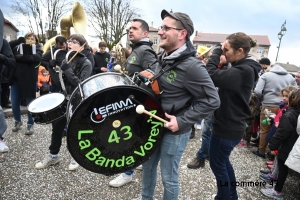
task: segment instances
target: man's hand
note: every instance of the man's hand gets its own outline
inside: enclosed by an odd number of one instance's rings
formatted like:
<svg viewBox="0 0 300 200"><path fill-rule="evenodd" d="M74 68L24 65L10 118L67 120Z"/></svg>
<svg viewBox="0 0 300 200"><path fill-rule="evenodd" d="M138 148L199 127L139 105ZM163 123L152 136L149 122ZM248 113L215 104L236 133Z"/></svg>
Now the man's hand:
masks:
<svg viewBox="0 0 300 200"><path fill-rule="evenodd" d="M105 67L101 67L101 71L106 72L109 70Z"/></svg>
<svg viewBox="0 0 300 200"><path fill-rule="evenodd" d="M165 116L170 120L168 123L164 124L164 127L167 128L173 132L175 132L179 130L179 129L176 117L174 115L170 115L166 113L165 112Z"/></svg>
<svg viewBox="0 0 300 200"><path fill-rule="evenodd" d="M150 79L155 76L150 72L146 70L143 71L141 71L140 74L145 77L149 79Z"/></svg>

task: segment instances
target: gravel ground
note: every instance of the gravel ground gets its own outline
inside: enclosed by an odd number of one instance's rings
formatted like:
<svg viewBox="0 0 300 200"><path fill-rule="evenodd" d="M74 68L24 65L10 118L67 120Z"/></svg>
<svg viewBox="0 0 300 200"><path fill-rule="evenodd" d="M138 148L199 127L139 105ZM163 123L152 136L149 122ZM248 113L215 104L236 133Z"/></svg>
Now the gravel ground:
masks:
<svg viewBox="0 0 300 200"><path fill-rule="evenodd" d="M91 200L95 199L112 200L129 200L138 196L141 188L141 171L135 171L132 182L120 188L115 188L109 187L108 182L116 176L107 176L90 172L81 167L77 171L71 172L67 170L68 165L70 161L70 155L67 151L65 137L63 140L63 146L60 153L63 161L58 164L45 169L37 170L33 166L48 153L48 147L50 143L51 125L35 125L35 133L31 136L24 136L25 126L17 133L11 131L14 122L12 118L7 118L8 129L5 134L6 142L10 149L8 153L0 154L0 199L6 200L19 199L74 199ZM207 161L205 168L194 170L189 169L185 166L194 156L200 146L200 131L197 131L195 139L190 140L182 158L180 166L180 189L179 199L184 200L189 199L193 200L212 199L212 195L216 193L217 188L215 183L214 176ZM265 168L265 160L255 156L251 152L255 148L242 148L236 147L232 153L231 160L236 173L237 181L244 182L254 181L263 182L258 178L260 169ZM300 199L299 185L300 175L291 170L284 186L285 199L292 200ZM268 199L261 194L259 186L238 187L239 198L247 200L254 199ZM154 195L158 199L162 199L163 189L161 180L159 177ZM26 124L26 116L23 116L23 124Z"/></svg>

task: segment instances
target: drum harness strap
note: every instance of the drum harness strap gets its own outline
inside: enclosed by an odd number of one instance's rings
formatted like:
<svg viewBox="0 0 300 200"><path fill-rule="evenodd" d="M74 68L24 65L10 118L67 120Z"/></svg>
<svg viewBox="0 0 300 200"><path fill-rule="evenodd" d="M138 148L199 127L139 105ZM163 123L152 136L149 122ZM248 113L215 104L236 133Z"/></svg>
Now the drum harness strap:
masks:
<svg viewBox="0 0 300 200"><path fill-rule="evenodd" d="M157 79L166 72L174 68L182 62L185 60L181 60L176 62L171 65L165 64L162 69L160 70L158 74L154 75L152 78L148 79L149 80L145 82L145 85L148 85L150 82L152 89L153 89L156 94L161 94L163 92L160 87ZM156 88L157 89L154 89L155 86L154 85L155 81L157 85ZM155 91L156 90L159 89L159 91ZM167 67L164 68L164 66L165 66Z"/></svg>

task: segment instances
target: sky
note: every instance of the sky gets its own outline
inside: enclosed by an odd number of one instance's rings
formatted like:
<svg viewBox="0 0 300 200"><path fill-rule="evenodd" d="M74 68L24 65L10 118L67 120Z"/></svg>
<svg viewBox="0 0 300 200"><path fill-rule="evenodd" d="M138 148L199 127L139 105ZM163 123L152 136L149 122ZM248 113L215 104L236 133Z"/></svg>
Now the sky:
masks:
<svg viewBox="0 0 300 200"><path fill-rule="evenodd" d="M221 33L230 34L236 32L243 32L250 35L268 35L271 45L268 57L273 62L275 61L279 43L278 34L280 32L282 24L286 21L286 26L287 32L282 38L278 58L278 62L294 64L300 67L300 59L298 59L298 53L300 54L300 0L224 0L211 0L209 1L199 0L133 0L133 7L137 8L142 18L151 26L156 27L160 26L162 21L160 17L161 10L165 9L169 11L178 12L183 12L189 15L193 22L195 30L207 33ZM2 0L0 7L5 15L9 14L9 4L10 0ZM17 23L12 20L11 23ZM190 38L193 39L194 35Z"/></svg>

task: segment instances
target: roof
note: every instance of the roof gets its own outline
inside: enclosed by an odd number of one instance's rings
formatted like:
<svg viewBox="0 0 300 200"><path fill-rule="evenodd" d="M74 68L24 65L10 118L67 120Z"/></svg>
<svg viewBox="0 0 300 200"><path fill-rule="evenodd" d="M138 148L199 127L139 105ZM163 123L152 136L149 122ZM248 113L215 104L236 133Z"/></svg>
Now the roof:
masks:
<svg viewBox="0 0 300 200"><path fill-rule="evenodd" d="M281 66L289 72L296 72L300 71L300 67L297 67L296 65L284 63L279 63L277 64Z"/></svg>
<svg viewBox="0 0 300 200"><path fill-rule="evenodd" d="M150 27L149 28L149 32L158 32L158 28Z"/></svg>
<svg viewBox="0 0 300 200"><path fill-rule="evenodd" d="M219 43L224 42L229 34L210 33L205 33L199 32L196 31L196 36L194 37L193 42L204 42ZM258 45L265 46L271 46L269 39L267 35L248 35L253 38L257 40Z"/></svg>
<svg viewBox="0 0 300 200"><path fill-rule="evenodd" d="M4 18L5 25L6 24L10 26L17 32L19 32L19 31L11 22Z"/></svg>

